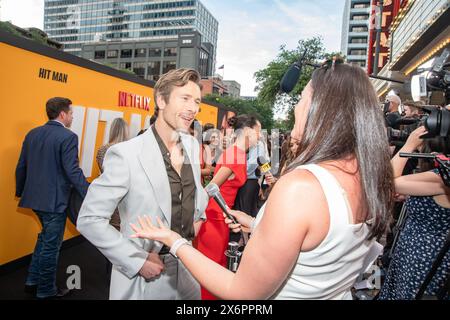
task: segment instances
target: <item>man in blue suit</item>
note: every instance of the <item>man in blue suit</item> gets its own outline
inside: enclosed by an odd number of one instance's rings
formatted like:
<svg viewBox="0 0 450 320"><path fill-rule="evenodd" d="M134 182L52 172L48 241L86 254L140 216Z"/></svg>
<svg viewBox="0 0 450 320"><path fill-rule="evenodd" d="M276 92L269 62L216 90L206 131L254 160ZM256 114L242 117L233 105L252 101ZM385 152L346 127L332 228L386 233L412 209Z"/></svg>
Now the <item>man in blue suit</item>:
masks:
<svg viewBox="0 0 450 320"><path fill-rule="evenodd" d="M56 275L59 253L63 238L67 215L65 211L68 205L70 192L72 187L84 198L89 185L79 166L78 155L78 136L68 129L71 125L73 119L72 102L66 98L55 97L47 101L46 110L49 121L44 125L31 130L25 137L16 170L16 196L20 198L19 207L32 209L38 217L42 225L42 231L38 236L25 285L25 292L35 294L37 298L55 298L64 296L70 291L66 289L58 289L56 285Z"/></svg>

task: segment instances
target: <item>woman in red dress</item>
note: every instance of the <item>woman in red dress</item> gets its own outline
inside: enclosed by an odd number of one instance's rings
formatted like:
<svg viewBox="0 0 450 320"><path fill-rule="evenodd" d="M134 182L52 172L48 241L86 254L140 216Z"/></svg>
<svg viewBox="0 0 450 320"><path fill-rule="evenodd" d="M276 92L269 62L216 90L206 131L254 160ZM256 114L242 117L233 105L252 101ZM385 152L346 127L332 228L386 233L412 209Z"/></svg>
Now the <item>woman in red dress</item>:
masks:
<svg viewBox="0 0 450 320"><path fill-rule="evenodd" d="M247 168L246 153L250 147L256 145L260 135L254 129L259 123L255 116L243 115L240 116L231 118L228 123L234 130L235 142L231 145L223 152L218 161L214 172L214 176L211 182L217 184L223 197L230 208L233 208L236 196L239 189L247 181ZM206 210L207 221L203 223L195 242L194 243L197 249L212 260L225 267L226 265L226 259L224 252L226 251L229 239L229 228L225 223L222 211L214 200L210 199L208 206ZM202 300L214 300L217 298L202 287Z"/></svg>

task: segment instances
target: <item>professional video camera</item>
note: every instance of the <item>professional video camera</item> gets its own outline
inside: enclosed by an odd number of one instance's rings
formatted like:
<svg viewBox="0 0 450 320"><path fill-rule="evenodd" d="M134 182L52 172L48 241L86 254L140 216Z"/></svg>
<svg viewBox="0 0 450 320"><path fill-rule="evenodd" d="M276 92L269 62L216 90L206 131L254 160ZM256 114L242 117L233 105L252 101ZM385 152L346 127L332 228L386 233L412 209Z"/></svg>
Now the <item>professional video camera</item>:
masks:
<svg viewBox="0 0 450 320"><path fill-rule="evenodd" d="M450 51L445 49L440 57L436 58L419 68L418 74L412 77L410 89L414 101L420 101L431 97L432 92L439 91L443 92L446 100L445 105L450 101L450 71L448 70L450 66L450 62L448 62L450 55ZM396 122L397 126L403 126L400 130L392 128L388 128L388 134L389 142L394 145L402 146L411 132L421 125L425 125L429 134L423 138L446 137L449 135L450 121L450 113L447 109L442 109L436 106L422 106L421 108L426 114L418 118L399 118ZM382 107L386 113L389 106L387 101ZM389 81L392 79L383 79Z"/></svg>
<svg viewBox="0 0 450 320"><path fill-rule="evenodd" d="M412 131L413 131L420 126L424 125L428 132L428 134L423 136L422 139L427 139L437 137L447 138L450 134L450 111L444 108L437 106L421 106L420 108L424 111L423 115L417 118L409 117L403 117L398 120L396 124L403 125L402 129L397 130L389 127L387 129L388 138L390 143L396 145L403 145L406 141Z"/></svg>
<svg viewBox="0 0 450 320"><path fill-rule="evenodd" d="M423 99L428 99L433 91L439 91L443 92L446 100L445 104L450 103L450 61L449 63L450 51L446 48L441 55L441 56L432 60L418 69L418 74L412 77L411 84L411 95L415 101L419 101Z"/></svg>
<svg viewBox="0 0 450 320"><path fill-rule="evenodd" d="M387 127L387 131L388 137L390 143L396 145L400 145L404 144L411 133L413 131L419 126L424 124L426 120L427 116L423 114L420 118L410 117L403 117L399 118L396 122L397 125L403 127L400 129L395 129L391 127Z"/></svg>

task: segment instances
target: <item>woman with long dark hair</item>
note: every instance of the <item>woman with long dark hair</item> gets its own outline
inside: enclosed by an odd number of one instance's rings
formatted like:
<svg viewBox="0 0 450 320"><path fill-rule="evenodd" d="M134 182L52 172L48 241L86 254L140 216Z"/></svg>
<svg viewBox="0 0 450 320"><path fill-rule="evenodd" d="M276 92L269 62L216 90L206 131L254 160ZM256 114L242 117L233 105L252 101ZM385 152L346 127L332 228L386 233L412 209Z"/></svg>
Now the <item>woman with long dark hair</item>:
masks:
<svg viewBox="0 0 450 320"><path fill-rule="evenodd" d="M275 185L266 203L252 224L247 216L239 212L233 212L243 227L253 225L252 235L246 247L236 274L212 262L186 243L178 234L172 232L160 222L158 227L153 225L149 219L143 219L141 227L133 226L137 236L161 241L170 247L196 279L213 294L224 299L351 299L350 290L358 276L367 266L371 250L375 245L375 238L383 233L393 200L392 169L389 162L389 148L383 118L374 89L368 77L360 67L343 64L341 60L332 59L314 72L311 80L303 91L301 98L295 110L295 126L292 134L301 139L298 148L298 156Z"/></svg>
<svg viewBox="0 0 450 320"><path fill-rule="evenodd" d="M228 123L234 131L234 143L227 148L222 154L217 162L211 182L219 186L221 194L230 208L234 206L235 201L238 191L245 183L247 179L247 169L246 152L258 142L258 136L254 128L258 126L260 122L253 116L245 115L229 118ZM229 229L225 221L222 211L214 199L210 199L206 212L207 219L202 225L198 235L194 242L197 249L210 259L223 266L226 266L226 258L224 254L229 240ZM202 286L202 300L212 300L217 298Z"/></svg>

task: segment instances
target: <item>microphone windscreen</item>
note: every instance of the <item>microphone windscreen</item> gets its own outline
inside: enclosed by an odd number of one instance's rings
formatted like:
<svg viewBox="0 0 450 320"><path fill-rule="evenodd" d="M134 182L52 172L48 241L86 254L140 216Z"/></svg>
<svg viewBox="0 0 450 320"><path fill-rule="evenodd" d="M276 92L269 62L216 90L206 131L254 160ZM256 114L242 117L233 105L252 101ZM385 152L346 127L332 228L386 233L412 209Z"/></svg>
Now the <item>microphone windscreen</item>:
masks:
<svg viewBox="0 0 450 320"><path fill-rule="evenodd" d="M219 187L214 183L209 183L205 188L205 190L210 198L213 197L219 193L220 191Z"/></svg>
<svg viewBox="0 0 450 320"><path fill-rule="evenodd" d="M281 81L280 88L282 92L286 93L290 93L294 88L298 82L300 75L301 70L301 66L296 63L292 65L291 65L288 70L283 77Z"/></svg>

